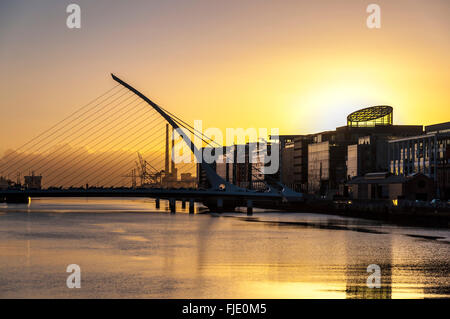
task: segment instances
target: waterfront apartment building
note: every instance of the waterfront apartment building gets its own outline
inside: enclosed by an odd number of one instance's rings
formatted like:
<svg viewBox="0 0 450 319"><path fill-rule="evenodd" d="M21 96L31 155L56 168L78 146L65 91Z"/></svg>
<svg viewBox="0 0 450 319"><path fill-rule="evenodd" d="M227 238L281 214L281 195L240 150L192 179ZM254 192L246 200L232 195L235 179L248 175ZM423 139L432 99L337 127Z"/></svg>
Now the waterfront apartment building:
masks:
<svg viewBox="0 0 450 319"><path fill-rule="evenodd" d="M244 145L233 145L228 147L222 146L222 155L214 163L210 164L215 171L220 176L226 181L240 187L251 189L264 189L267 180L271 179L278 180L279 178L278 174L264 174L264 166L268 164L264 156L271 151L271 145L266 143L262 144L256 142L254 143L248 143ZM206 175L200 164L197 164L198 185L202 188L209 188L209 184L207 180ZM240 146L244 150L242 159L238 159ZM218 148L210 148L209 150L214 155ZM204 151L206 147L201 150Z"/></svg>
<svg viewBox="0 0 450 319"><path fill-rule="evenodd" d="M388 150L388 162L390 174L407 176L416 173L421 173L430 177L434 180L436 189L436 195L441 198L448 199L450 195L450 172L448 167L450 156L450 122L446 122L425 127L425 133L420 135L394 139L389 141Z"/></svg>
<svg viewBox="0 0 450 319"><path fill-rule="evenodd" d="M334 131L330 131L314 134L312 143L308 145L308 192L320 195L332 195L343 192L339 190L339 185L342 185L353 176L360 176L368 172L387 171L386 141L390 138L402 136L409 136L423 133L423 127L419 125L385 125L377 124L373 126L365 126L361 124L358 126L347 126L339 127Z"/></svg>
<svg viewBox="0 0 450 319"><path fill-rule="evenodd" d="M270 176L296 191L330 197L334 195L346 195L346 184L354 178L364 176L369 173L384 172L390 172L394 174L413 173L423 173L428 176L432 170L431 167L435 167L437 184L444 190L449 188L449 173L447 169L449 153L447 146L448 142L449 124L445 123L426 127L424 132L422 125L393 125L392 107L384 106L376 106L367 108L354 112L347 117L347 126L338 127L335 130L303 135L282 135L278 137L280 153L280 173ZM255 181L268 179L261 172L261 163L250 166L247 153L245 163L228 163L224 161L214 164L215 171L226 180L242 187L255 188ZM421 158L421 162L411 159L409 164L403 159L408 153L408 147L411 156L413 147L407 143L416 143L416 154ZM427 157L428 152L433 152L428 149L436 137L436 157L431 156ZM435 165L426 163L429 158L436 158ZM198 176L200 183L203 179L200 172ZM425 154L425 165L424 159L420 154ZM225 156L235 156L229 154ZM256 180L255 175L259 176Z"/></svg>
<svg viewBox="0 0 450 319"><path fill-rule="evenodd" d="M339 187L352 177L365 175L365 173L388 170L387 157L387 140L391 138L412 136L422 134L424 128L420 125L392 125L392 115L387 112L383 121L362 121L370 115L371 108L361 110L364 116L354 116L358 111L351 114L353 119L348 121L348 126L339 127L332 131L326 131L318 133L305 135L280 135L280 181L286 185L297 191L306 192L323 196L339 193ZM392 108L381 108L383 112ZM379 110L375 107L374 111L377 115Z"/></svg>
<svg viewBox="0 0 450 319"><path fill-rule="evenodd" d="M308 145L313 141L313 135L284 135L279 136L280 150L280 181L285 185L296 191L303 192L307 192L308 172Z"/></svg>
<svg viewBox="0 0 450 319"><path fill-rule="evenodd" d="M322 195L332 195L331 192L334 192L338 189L340 181L344 180L346 169L345 164L346 146L333 143L329 141L325 141L323 142L315 143L308 145L308 190L310 193L314 193Z"/></svg>
<svg viewBox="0 0 450 319"><path fill-rule="evenodd" d="M357 144L352 144L347 147L347 180L350 180L355 177L359 176L363 176L368 173L377 172L388 172L387 147L388 138L385 136L373 135L369 136L360 137Z"/></svg>

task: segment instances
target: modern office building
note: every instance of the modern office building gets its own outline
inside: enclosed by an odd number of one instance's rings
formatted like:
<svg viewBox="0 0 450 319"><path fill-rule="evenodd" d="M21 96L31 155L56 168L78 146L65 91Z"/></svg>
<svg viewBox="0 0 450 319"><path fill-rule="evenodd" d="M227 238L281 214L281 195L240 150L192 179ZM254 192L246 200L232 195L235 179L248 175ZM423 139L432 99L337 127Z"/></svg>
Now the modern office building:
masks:
<svg viewBox="0 0 450 319"><path fill-rule="evenodd" d="M294 171L293 169L294 176L294 185L293 189L297 191L307 192L308 188L308 145L312 143L312 136L308 135L302 135L304 136L294 137Z"/></svg>
<svg viewBox="0 0 450 319"><path fill-rule="evenodd" d="M294 180L295 182L294 173L295 175L294 169L295 165L294 160L294 150L295 144L293 138L283 143L280 142L280 178L281 182L291 188L294 188Z"/></svg>
<svg viewBox="0 0 450 319"><path fill-rule="evenodd" d="M260 143L248 143L244 145L235 145L227 147L222 147L222 153L214 163L210 164L217 174L227 181L240 187L252 189L262 189L266 187L266 181L269 179L279 180L279 171L275 174L265 174L265 165L269 164L264 157L269 152L270 154L271 145L266 143L264 148ZM198 183L200 188L208 188L209 184L207 180L206 175L199 163L197 169ZM218 152L218 148L210 148L209 150L213 156ZM238 158L240 153L239 148L243 149L242 158ZM206 147L201 150L205 151Z"/></svg>
<svg viewBox="0 0 450 319"><path fill-rule="evenodd" d="M345 180L346 166L345 168L346 145L333 144L329 141L324 141L324 142L309 144L308 149L308 190L310 193L314 193L322 195L329 195L332 190L337 190L341 181Z"/></svg>
<svg viewBox="0 0 450 319"><path fill-rule="evenodd" d="M285 185L296 191L307 192L308 170L308 145L313 141L313 135L284 135L279 136L280 150L280 181Z"/></svg>
<svg viewBox="0 0 450 319"><path fill-rule="evenodd" d="M434 198L434 189L433 180L429 177L421 173L417 173L406 176L397 176L386 172L380 173L370 173L355 178L348 182L351 194L353 199L364 200L397 200L404 199L413 201L418 200L428 201Z"/></svg>
<svg viewBox="0 0 450 319"><path fill-rule="evenodd" d="M425 127L425 135L422 125L393 125L393 108L389 106L374 106L351 113L347 118L347 125L328 131L304 135L282 135L278 137L280 152L280 168L278 174L271 174L270 179L276 179L294 190L323 196L346 195L348 182L358 177L363 177L371 173L390 172L395 175L421 173L435 179L441 193L448 194L449 174L447 169L449 154L448 148L450 124L444 123ZM262 172L264 165L262 160L250 164L249 159L257 154L250 155L247 143L244 163L228 162L226 158L234 157L236 153L224 150L224 158L213 165L219 175L228 181L242 187L259 188L258 181L268 179ZM386 178L385 184L395 184L400 180L393 178ZM198 174L200 185L206 180L200 170ZM360 184L371 184L365 179L359 179ZM403 183L411 183L409 178L404 179ZM417 158L412 160L413 152ZM388 186L392 189L398 186Z"/></svg>
<svg viewBox="0 0 450 319"><path fill-rule="evenodd" d="M347 179L349 180L357 176L363 176L368 173L375 172L388 172L387 155L387 137L374 135L372 136L365 136L358 139L358 144L352 144L347 147Z"/></svg>
<svg viewBox="0 0 450 319"><path fill-rule="evenodd" d="M388 158L389 170L392 174L406 176L416 173L421 173L432 178L435 182L436 194L438 197L448 199L450 195L450 172L448 167L450 156L450 122L446 122L425 127L425 134L390 140L388 148Z"/></svg>
<svg viewBox="0 0 450 319"><path fill-rule="evenodd" d="M422 134L424 128L420 125L393 125L393 108L389 106L374 106L351 113L347 118L347 126L339 127L335 130L305 135L283 135L279 137L280 149L280 181L294 190L322 195L337 194L339 185L356 176L361 176L367 173L388 170L387 157L387 141L392 138L405 137Z"/></svg>
<svg viewBox="0 0 450 319"><path fill-rule="evenodd" d="M340 190L340 186L353 177L363 175L368 172L387 171L386 140L395 137L416 135L423 133L423 127L415 125L393 125L392 106L374 106L351 113L347 118L347 126L339 127L334 131L329 131L313 134L313 143L308 145L308 193L331 196L337 194L344 195L344 189Z"/></svg>

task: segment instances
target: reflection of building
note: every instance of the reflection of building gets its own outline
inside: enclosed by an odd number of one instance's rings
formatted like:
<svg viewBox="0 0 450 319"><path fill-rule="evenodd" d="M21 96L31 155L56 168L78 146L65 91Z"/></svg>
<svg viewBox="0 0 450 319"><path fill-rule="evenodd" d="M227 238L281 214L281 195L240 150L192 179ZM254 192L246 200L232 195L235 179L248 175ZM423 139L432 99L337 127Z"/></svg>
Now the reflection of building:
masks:
<svg viewBox="0 0 450 319"><path fill-rule="evenodd" d="M370 254L360 254L361 250L361 242L352 238L345 239L346 245L346 249L347 263L345 272L346 288L345 290L347 299L392 299L392 269L393 265L392 246L390 236L384 240L375 241L378 246L377 252ZM373 285L377 283L380 284L379 288ZM368 281L372 285L368 286Z"/></svg>
<svg viewBox="0 0 450 319"><path fill-rule="evenodd" d="M447 199L450 197L450 172L447 167L449 163L450 155L450 122L449 122L424 127L425 129L425 134L403 138L396 139L389 141L388 157L389 170L392 174L405 176L415 173L422 173L432 178L436 184L437 196Z"/></svg>
<svg viewBox="0 0 450 319"><path fill-rule="evenodd" d="M346 299L392 299L392 264L382 264L378 265L380 268L380 288L373 287L369 287L367 283L368 276L375 276L374 272L368 272L367 268L370 264L366 265L348 265L346 271ZM392 254L390 246L387 250Z"/></svg>
<svg viewBox="0 0 450 319"><path fill-rule="evenodd" d="M38 176L33 174L35 173L33 171L31 176L24 176L24 187L27 189L41 189L42 177L43 176Z"/></svg>
<svg viewBox="0 0 450 319"><path fill-rule="evenodd" d="M386 173L369 173L364 176L356 177L347 183L349 186L354 199L365 200L387 199L394 200L402 199L411 200L432 200L434 193L434 184L432 179L421 173L405 176L397 176Z"/></svg>

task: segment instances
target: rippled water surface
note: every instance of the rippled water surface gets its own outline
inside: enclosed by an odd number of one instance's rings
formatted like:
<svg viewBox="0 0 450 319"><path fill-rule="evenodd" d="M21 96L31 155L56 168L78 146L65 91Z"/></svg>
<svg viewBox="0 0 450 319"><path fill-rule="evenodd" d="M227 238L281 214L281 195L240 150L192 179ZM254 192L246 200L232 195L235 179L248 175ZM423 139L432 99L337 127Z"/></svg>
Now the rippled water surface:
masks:
<svg viewBox="0 0 450 319"><path fill-rule="evenodd" d="M167 203L162 202L160 210L156 209L152 199L35 199L28 205L12 205L0 204L0 298L281 298L401 298L450 297L450 231L445 229L401 227L366 220L325 215L256 211L251 218L242 213L229 213L213 216L197 208L194 216L179 207L177 215L168 213ZM69 289L66 285L67 273L66 268L70 263L81 266L81 289ZM367 268L372 263L381 267L381 288L368 288L366 282L369 275Z"/></svg>

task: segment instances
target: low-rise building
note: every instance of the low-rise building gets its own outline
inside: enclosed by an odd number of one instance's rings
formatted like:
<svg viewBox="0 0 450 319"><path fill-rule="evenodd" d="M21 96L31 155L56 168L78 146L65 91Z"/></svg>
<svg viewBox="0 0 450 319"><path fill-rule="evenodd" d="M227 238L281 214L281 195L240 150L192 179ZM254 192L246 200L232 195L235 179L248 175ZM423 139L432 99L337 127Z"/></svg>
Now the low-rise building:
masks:
<svg viewBox="0 0 450 319"><path fill-rule="evenodd" d="M279 180L279 171L274 174L265 174L265 166L269 164L265 158L271 151L271 144L265 143L256 143L248 143L244 145L240 145L224 146L220 148L210 148L208 151L215 157L216 152L221 151L221 154L216 161L210 164L214 171L226 181L240 187L252 189L265 189L267 179ZM209 188L210 186L205 173L200 164L197 164L198 185L202 188ZM201 150L205 151L206 147Z"/></svg>
<svg viewBox="0 0 450 319"><path fill-rule="evenodd" d="M425 127L425 134L418 135L390 140L388 147L388 164L389 172L395 175L406 176L416 173L421 173L428 176L434 181L436 190L436 195L441 198L448 199L450 196L450 172L448 167L450 156L450 122L447 122Z"/></svg>
<svg viewBox="0 0 450 319"><path fill-rule="evenodd" d="M327 195L331 196L336 192L339 187L339 183L345 180L346 167L345 167L346 145L333 144L329 141L324 142L309 144L308 149L308 191L322 196Z"/></svg>
<svg viewBox="0 0 450 319"><path fill-rule="evenodd" d="M0 189L7 189L9 187L10 183L11 182L2 176L0 176Z"/></svg>
<svg viewBox="0 0 450 319"><path fill-rule="evenodd" d="M312 135L284 135L279 136L280 150L280 181L285 185L296 191L303 192L307 192L308 182L308 145L312 143L313 137Z"/></svg>
<svg viewBox="0 0 450 319"><path fill-rule="evenodd" d="M358 138L358 144L352 144L347 147L347 179L349 180L356 176L363 176L368 173L373 172L379 172L388 171L387 156L387 138L383 136L374 135L372 136L366 136Z"/></svg>
<svg viewBox="0 0 450 319"><path fill-rule="evenodd" d="M42 183L42 176L40 175L34 175L34 172L31 172L33 173L29 176L24 176L24 187L27 189L41 189Z"/></svg>
<svg viewBox="0 0 450 319"><path fill-rule="evenodd" d="M406 176L393 175L386 172L380 173L369 173L363 176L356 177L347 183L350 189L350 193L352 198L360 200L378 200L382 199L397 200L405 199L408 200L419 200L428 201L434 198L434 183L431 178L421 173L418 173Z"/></svg>

